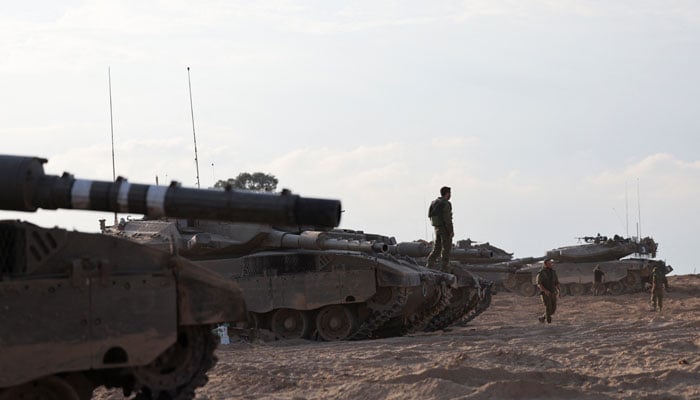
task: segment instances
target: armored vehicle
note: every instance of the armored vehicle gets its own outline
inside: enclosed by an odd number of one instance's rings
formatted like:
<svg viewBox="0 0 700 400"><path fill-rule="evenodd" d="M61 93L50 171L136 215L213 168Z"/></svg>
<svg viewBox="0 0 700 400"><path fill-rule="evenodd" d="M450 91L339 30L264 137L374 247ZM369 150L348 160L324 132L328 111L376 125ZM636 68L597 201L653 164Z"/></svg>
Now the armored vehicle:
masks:
<svg viewBox="0 0 700 400"><path fill-rule="evenodd" d="M613 295L635 292L643 290L654 267L658 265L665 266L669 272L673 269L660 260L654 260L658 246L652 238L647 237L640 240L626 239L616 235L612 238L599 235L581 238L585 243L575 246L568 246L554 249L546 252L545 257L555 260L555 266L561 285L562 295L582 295L590 293L593 285L593 270L598 265L605 274L605 287L607 292ZM508 277L505 287L510 287L523 296L531 296L537 293L535 282L537 273L542 267L541 262L519 269ZM640 255L634 258L623 258L634 254Z"/></svg>
<svg viewBox="0 0 700 400"><path fill-rule="evenodd" d="M353 231L343 230L321 231L297 227L254 224L226 223L204 220L188 221L166 220L125 221L115 228L108 228L105 233L119 236L157 247L174 247L182 255L237 282L242 289L254 323L257 327L271 330L278 338L315 338L328 341L396 335L421 329L449 303L449 294L456 278L452 275L430 270L388 254L386 244L369 242Z"/></svg>
<svg viewBox="0 0 700 400"><path fill-rule="evenodd" d="M207 383L206 373L215 363L212 327L221 322L246 320L247 316L243 295L236 284L179 256L115 237L50 228L42 228L27 222L0 220L0 400L31 399L87 400L97 386L121 388L126 396L134 394L139 399L192 399L196 388ZM46 160L34 157L0 156L0 210L33 211L37 209L75 209L140 213L155 217L163 215L187 218L216 218L257 222L337 225L340 213L339 201L306 199L291 195L277 196L180 188L177 184L166 187L131 184L121 178L115 182L79 180L65 173L61 176L46 175L42 167Z"/></svg>
<svg viewBox="0 0 700 400"><path fill-rule="evenodd" d="M455 276L456 280L455 286L451 292L448 303L438 308L432 307L429 313L425 313L421 319L424 323L412 325L409 331L431 331L440 330L457 323L465 324L485 310L490 305L493 282L483 279L470 271L453 262L445 272ZM386 248L387 252L403 262L425 272L421 264L432 249L429 243L423 241L409 242L396 242L395 238L382 235L365 233L361 231L341 230L335 229L333 233L350 239L367 243L367 247L375 251ZM453 254L457 253L459 258L464 260L490 258L494 256L492 249L487 243L486 246L470 248L464 246L457 250L453 249ZM394 318L379 330L379 335L396 334L403 331L408 331L405 325L405 318Z"/></svg>
<svg viewBox="0 0 700 400"><path fill-rule="evenodd" d="M509 253L487 242L483 243L476 243L469 239L457 241L456 246L453 246L450 256L451 261L455 261L466 265L487 264L506 262L512 260L512 253ZM403 242L397 243L393 240L395 244L390 247L391 254L397 254L411 257L420 263L425 264L428 256L432 250L432 243L423 240L419 240L411 242Z"/></svg>

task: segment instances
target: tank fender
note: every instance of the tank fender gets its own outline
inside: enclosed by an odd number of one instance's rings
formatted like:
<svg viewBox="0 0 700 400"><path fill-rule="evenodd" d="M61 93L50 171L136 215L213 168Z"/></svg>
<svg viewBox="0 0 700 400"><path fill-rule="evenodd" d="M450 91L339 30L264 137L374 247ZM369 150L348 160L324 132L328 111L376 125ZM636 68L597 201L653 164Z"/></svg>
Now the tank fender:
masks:
<svg viewBox="0 0 700 400"><path fill-rule="evenodd" d="M229 280L222 279L220 275L205 268L178 258L173 258L174 269L177 282L178 303L179 325L192 325L211 324L227 322L241 322L247 320L247 312L242 291L236 282Z"/></svg>
<svg viewBox="0 0 700 400"><path fill-rule="evenodd" d="M377 264L376 277L378 286L389 286L412 287L421 286L421 274L417 271L413 269L395 262L381 258L377 258Z"/></svg>

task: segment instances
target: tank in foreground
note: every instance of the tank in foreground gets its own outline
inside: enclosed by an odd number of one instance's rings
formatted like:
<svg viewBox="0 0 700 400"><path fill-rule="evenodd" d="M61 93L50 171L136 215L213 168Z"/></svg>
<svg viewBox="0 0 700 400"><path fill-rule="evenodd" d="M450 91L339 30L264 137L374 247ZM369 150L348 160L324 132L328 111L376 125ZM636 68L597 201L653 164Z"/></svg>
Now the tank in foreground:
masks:
<svg viewBox="0 0 700 400"><path fill-rule="evenodd" d="M139 399L192 399L196 388L207 383L206 373L216 362L213 352L217 343L210 330L218 323L247 320L244 298L238 285L179 256L118 238L55 228L42 228L30 223L12 220L0 223L0 399L89 399L97 386L122 389L126 397L133 394ZM42 167L46 160L34 157L0 156L0 209L31 212L37 209L75 209L139 213L153 217L214 218L256 222L337 225L341 207L338 201L252 194L229 191L213 191L182 188L175 184L165 187L131 184L122 179L112 182L77 180L67 173L60 176L46 175Z"/></svg>

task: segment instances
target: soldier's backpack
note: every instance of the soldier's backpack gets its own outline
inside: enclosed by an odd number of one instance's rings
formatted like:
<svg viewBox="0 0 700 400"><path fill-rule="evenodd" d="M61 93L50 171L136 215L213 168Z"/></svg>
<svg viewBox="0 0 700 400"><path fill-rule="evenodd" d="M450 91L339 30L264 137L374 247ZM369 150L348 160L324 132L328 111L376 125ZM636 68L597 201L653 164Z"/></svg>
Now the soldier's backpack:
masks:
<svg viewBox="0 0 700 400"><path fill-rule="evenodd" d="M445 202L440 198L437 199L433 201L432 201L429 207L428 214L428 218L432 218L436 216L440 216L444 207L445 207Z"/></svg>

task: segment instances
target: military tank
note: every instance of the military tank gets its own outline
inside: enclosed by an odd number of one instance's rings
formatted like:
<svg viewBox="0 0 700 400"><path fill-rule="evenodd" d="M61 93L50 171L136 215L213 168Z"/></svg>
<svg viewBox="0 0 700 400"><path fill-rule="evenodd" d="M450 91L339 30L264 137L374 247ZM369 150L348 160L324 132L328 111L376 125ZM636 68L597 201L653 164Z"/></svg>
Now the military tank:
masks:
<svg viewBox="0 0 700 400"><path fill-rule="evenodd" d="M243 290L253 323L258 328L271 330L278 338L309 338L331 341L398 335L422 329L432 317L446 307L455 279L453 275L427 269L388 254L386 244L368 242L353 231L345 230L320 231L305 227L277 226L255 224L227 223L205 220L188 221L168 220L132 220L106 229L105 233L119 236L155 247L176 248L178 253L200 265L234 280Z"/></svg>
<svg viewBox="0 0 700 400"><path fill-rule="evenodd" d="M216 343L211 331L217 323L247 320L244 298L238 285L179 256L115 237L53 228L43 228L27 222L4 220L0 224L0 400L31 399L87 400L96 387L121 388L125 395L144 400L192 399L196 388L207 383L206 373L215 363L214 351ZM338 224L341 203L332 200L306 199L290 194L282 196L182 188L175 183L167 187L132 184L121 178L115 182L81 180L65 173L61 176L47 175L43 171L44 158L1 155L0 160L0 209L31 212L37 209L74 209L140 213L154 217L210 218L273 223L315 224L330 227Z"/></svg>
<svg viewBox="0 0 700 400"><path fill-rule="evenodd" d="M561 247L547 251L544 257L555 260L555 266L561 285L562 295L572 295L577 296L591 293L593 285L593 269L598 265L605 274L605 291L612 295L643 291L654 267L658 265L664 266L669 272L673 269L660 260L654 260L659 245L650 237L634 240L616 235L611 238L605 236L597 235L579 238L585 242L578 245ZM523 267L510 274L505 285L523 296L534 296L538 291L535 285L537 272L543 267L541 262ZM637 253L638 257L623 258Z"/></svg>
<svg viewBox="0 0 700 400"><path fill-rule="evenodd" d="M450 263L448 270L443 272L456 276L455 284L449 297L441 300L445 304L438 307L431 307L422 312L419 320L424 321L419 324L414 323L407 327L405 318L396 317L387 322L377 333L378 336L389 336L409 332L425 331L429 332L443 329L454 324L466 324L485 310L490 304L493 286L493 282L487 280L480 277L456 263ZM343 230L334 229L333 234L364 243L368 248L376 252L380 248L405 263L423 271L427 270L422 265L433 247L426 241L405 242L397 242L395 238L378 234L372 234L361 231ZM475 248L463 247L452 251L461 259L480 259L493 257L494 253L489 244Z"/></svg>
<svg viewBox="0 0 700 400"><path fill-rule="evenodd" d="M512 253L509 253L504 250L492 245L488 242L480 243L475 242L470 239L458 240L455 247L453 245L450 256L450 260L455 261L467 265L491 264L495 263L506 262L512 260ZM390 249L390 253L408 256L420 263L425 264L430 253L433 247L432 243L422 240L418 240L411 242L404 242L396 243L394 239L386 238L394 243Z"/></svg>

